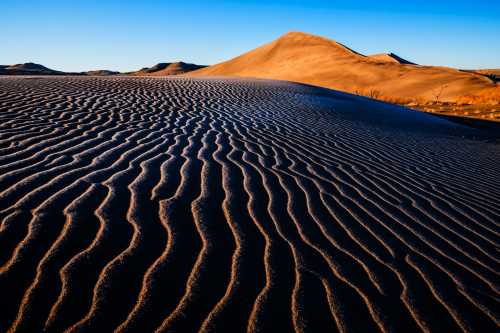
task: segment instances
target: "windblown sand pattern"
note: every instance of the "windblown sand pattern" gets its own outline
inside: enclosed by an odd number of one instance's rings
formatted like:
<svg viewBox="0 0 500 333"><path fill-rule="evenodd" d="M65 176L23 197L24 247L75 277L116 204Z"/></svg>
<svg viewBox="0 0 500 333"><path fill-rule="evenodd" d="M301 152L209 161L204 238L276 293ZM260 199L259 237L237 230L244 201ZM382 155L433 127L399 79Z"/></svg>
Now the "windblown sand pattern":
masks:
<svg viewBox="0 0 500 333"><path fill-rule="evenodd" d="M0 332L20 332L242 332L246 331L279 332L498 332L500 314L499 299L500 143L482 132L429 115L323 89L282 82L234 79L87 78L83 77L31 78L0 78Z"/></svg>

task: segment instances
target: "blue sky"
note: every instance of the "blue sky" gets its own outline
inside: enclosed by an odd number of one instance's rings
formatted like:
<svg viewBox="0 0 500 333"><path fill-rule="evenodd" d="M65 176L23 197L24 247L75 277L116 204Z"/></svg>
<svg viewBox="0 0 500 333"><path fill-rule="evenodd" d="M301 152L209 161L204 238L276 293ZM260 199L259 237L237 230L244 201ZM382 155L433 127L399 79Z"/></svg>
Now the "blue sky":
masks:
<svg viewBox="0 0 500 333"><path fill-rule="evenodd" d="M59 70L74 71L95 69L132 70L162 62L181 60L201 64L213 64L233 57L270 41L291 30L308 32L334 39L361 53L367 54L392 52L417 63L449 66L463 68L500 68L500 1L417 1L376 0L356 1L310 1L278 0L168 1L88 0L84 1L2 0L0 11L0 65L33 61Z"/></svg>

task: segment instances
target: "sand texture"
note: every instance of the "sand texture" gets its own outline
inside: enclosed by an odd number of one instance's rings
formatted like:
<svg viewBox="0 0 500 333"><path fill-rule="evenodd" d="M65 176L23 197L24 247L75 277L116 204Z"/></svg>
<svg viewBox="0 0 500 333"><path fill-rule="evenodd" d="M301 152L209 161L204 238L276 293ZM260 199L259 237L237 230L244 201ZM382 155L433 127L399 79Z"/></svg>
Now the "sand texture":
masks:
<svg viewBox="0 0 500 333"><path fill-rule="evenodd" d="M65 77L2 77L0 87L0 332L485 332L498 332L500 313L499 301L500 143L491 134L427 114L321 88L268 80L205 78Z"/></svg>

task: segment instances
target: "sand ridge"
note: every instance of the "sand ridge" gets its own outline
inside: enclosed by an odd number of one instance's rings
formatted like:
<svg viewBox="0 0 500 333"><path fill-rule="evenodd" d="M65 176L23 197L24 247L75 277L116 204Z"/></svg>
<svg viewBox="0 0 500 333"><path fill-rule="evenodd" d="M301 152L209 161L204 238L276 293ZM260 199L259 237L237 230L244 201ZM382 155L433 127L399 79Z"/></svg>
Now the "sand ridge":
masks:
<svg viewBox="0 0 500 333"><path fill-rule="evenodd" d="M263 80L208 78L61 77L17 78L0 78L0 308L0 332L192 332L292 332L414 332L493 332L498 329L500 174L499 142L485 132L422 113L334 91L291 83Z"/></svg>
<svg viewBox="0 0 500 333"><path fill-rule="evenodd" d="M413 65L418 65L414 63L402 58L397 55L393 53L383 53L381 54L377 54L368 56L369 59L371 59L379 61L396 63L400 64Z"/></svg>

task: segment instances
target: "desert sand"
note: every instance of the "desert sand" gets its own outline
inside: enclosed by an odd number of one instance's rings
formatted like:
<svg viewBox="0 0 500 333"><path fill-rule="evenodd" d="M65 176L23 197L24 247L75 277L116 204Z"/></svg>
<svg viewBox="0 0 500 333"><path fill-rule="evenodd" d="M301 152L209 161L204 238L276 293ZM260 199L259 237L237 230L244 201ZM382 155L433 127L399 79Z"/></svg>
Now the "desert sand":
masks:
<svg viewBox="0 0 500 333"><path fill-rule="evenodd" d="M500 142L492 133L453 123L435 116L339 92L300 84L255 79L95 77L0 77L0 318L1 332L403 332L496 332L499 324L499 290Z"/></svg>
<svg viewBox="0 0 500 333"><path fill-rule="evenodd" d="M377 98L383 98L390 101L416 101L425 102L438 100L455 102L458 97L478 93L484 89L495 87L494 82L483 74L468 72L446 67L426 66L418 66L393 54L385 54L370 56L365 56L335 41L317 36L299 32L291 32L274 41L228 61L189 73L188 76L234 76L264 78L283 80L305 83Z"/></svg>

